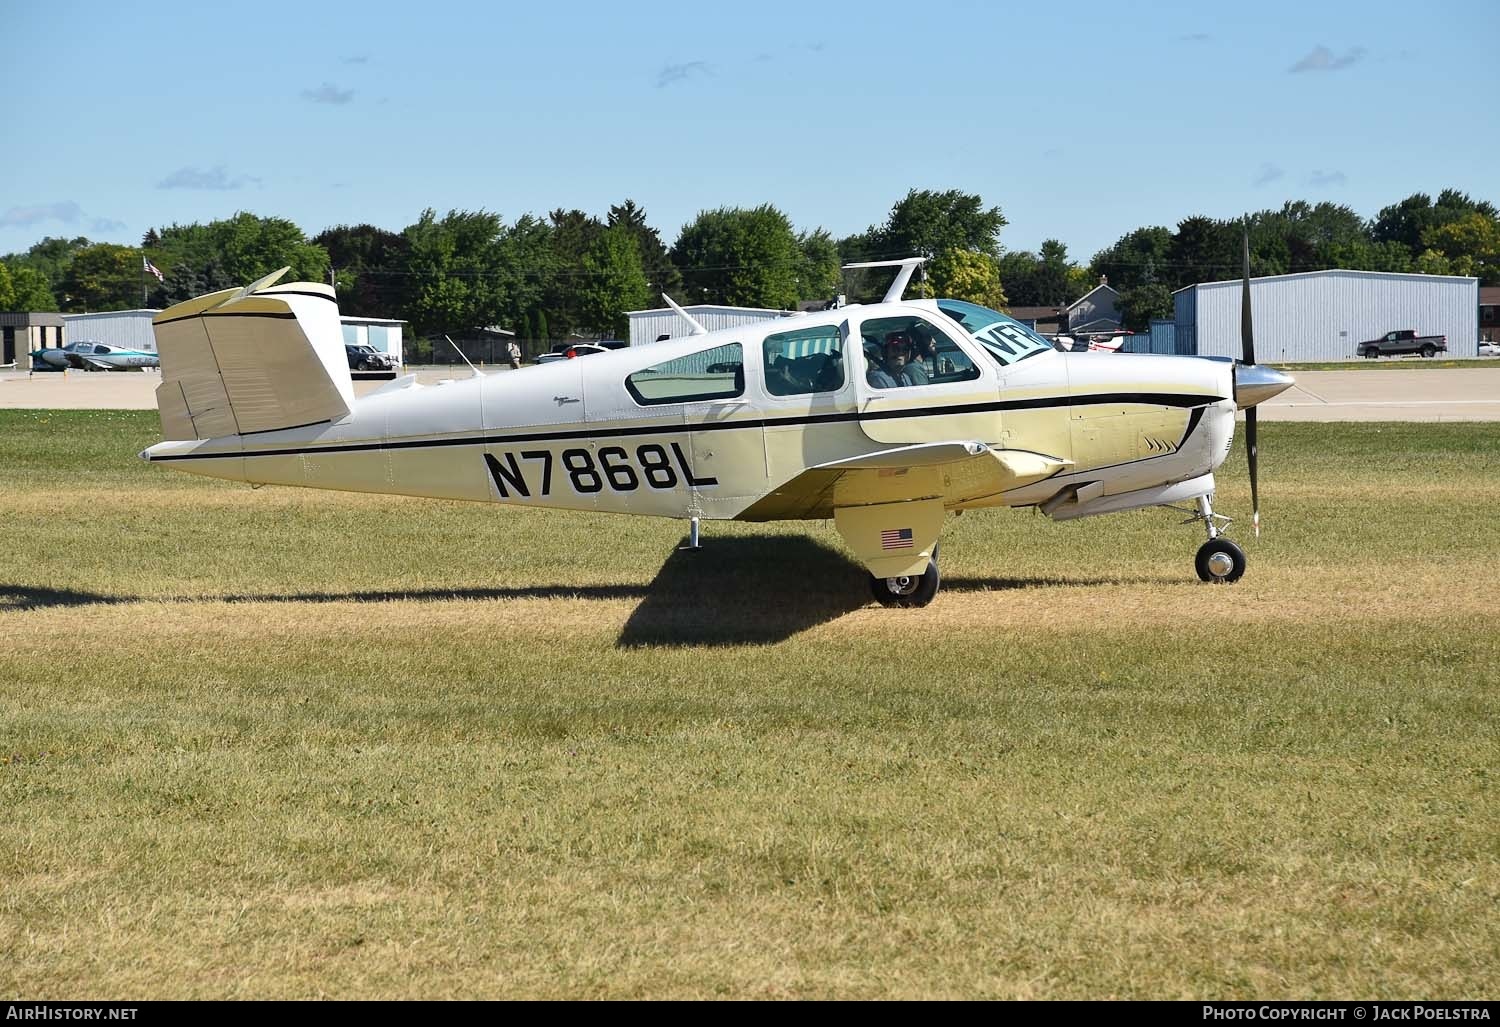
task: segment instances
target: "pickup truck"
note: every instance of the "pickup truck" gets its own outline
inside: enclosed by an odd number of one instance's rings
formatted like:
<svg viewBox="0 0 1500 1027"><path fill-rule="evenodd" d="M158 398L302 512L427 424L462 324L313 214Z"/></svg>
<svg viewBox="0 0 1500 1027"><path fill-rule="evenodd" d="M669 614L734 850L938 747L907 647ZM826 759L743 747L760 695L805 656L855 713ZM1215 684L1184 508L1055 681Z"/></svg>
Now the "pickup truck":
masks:
<svg viewBox="0 0 1500 1027"><path fill-rule="evenodd" d="M1446 336L1418 336L1414 330L1389 331L1382 338L1358 343L1357 355L1369 359L1375 359L1381 356L1418 353L1424 357L1433 357L1437 352L1446 351Z"/></svg>

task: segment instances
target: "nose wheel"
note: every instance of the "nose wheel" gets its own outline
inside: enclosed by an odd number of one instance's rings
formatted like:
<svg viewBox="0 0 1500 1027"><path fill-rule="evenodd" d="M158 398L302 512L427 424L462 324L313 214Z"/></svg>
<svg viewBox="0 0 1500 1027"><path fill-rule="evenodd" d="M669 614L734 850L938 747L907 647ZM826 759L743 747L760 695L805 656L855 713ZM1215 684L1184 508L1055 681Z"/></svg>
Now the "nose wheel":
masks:
<svg viewBox="0 0 1500 1027"><path fill-rule="evenodd" d="M1211 583L1231 583L1237 581L1244 573L1246 566L1246 557L1242 548L1229 539L1218 537L1205 542L1198 550L1195 559L1195 567L1200 580Z"/></svg>
<svg viewBox="0 0 1500 1027"><path fill-rule="evenodd" d="M1184 523L1202 523L1209 539L1198 549L1195 558L1195 568L1200 580L1210 583L1233 583L1243 576L1247 563L1246 555L1239 545L1220 534L1220 527L1232 523L1230 518L1213 513L1210 496L1198 496L1195 510L1190 511L1179 507L1171 508L1192 514Z"/></svg>

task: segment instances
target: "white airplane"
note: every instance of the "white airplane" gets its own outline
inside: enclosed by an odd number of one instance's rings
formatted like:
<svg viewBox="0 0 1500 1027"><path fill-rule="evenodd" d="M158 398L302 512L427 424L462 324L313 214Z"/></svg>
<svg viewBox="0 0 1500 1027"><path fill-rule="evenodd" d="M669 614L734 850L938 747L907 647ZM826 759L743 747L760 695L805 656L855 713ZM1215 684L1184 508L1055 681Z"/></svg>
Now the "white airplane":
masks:
<svg viewBox="0 0 1500 1027"><path fill-rule="evenodd" d="M136 370L159 367L158 353L136 350L89 341L77 341L60 348L43 348L31 352L33 369L65 370L71 367L91 371Z"/></svg>
<svg viewBox="0 0 1500 1027"><path fill-rule="evenodd" d="M1036 507L1057 520L1183 502L1208 535L1195 560L1202 580L1234 582L1245 570L1245 553L1219 531L1228 519L1212 512L1213 472L1230 451L1237 408L1246 410L1255 506L1255 405L1290 386L1291 378L1254 363L1247 305L1244 365L1187 357L1064 354L1004 314L964 301L901 299L919 259L904 260L885 300L710 332L672 304L694 329L689 337L538 366L525 374L489 375L424 387L407 375L356 401L346 364L333 289L314 283L275 284L281 274L174 306L153 320L164 373L157 395L165 440L140 456L188 472L241 481L687 519L696 549L701 519L831 519L869 574L874 596L888 606L925 606L939 590L938 539L947 513L992 506Z"/></svg>
<svg viewBox="0 0 1500 1027"><path fill-rule="evenodd" d="M1098 332L1043 334L1060 352L1120 352L1126 337L1136 333L1128 330L1119 329Z"/></svg>

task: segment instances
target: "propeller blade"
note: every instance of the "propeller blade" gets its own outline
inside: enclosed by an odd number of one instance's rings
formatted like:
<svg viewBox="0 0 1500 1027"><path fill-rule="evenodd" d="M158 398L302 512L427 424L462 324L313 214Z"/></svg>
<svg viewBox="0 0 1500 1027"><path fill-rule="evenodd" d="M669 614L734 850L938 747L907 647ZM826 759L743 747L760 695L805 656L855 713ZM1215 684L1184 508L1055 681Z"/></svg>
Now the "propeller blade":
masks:
<svg viewBox="0 0 1500 1027"><path fill-rule="evenodd" d="M1255 363L1251 298L1248 217L1243 225L1243 276L1241 329L1244 365L1253 367ZM1246 439L1252 502L1252 521L1254 534L1258 539L1260 532L1258 493L1258 462L1257 411L1253 405L1245 409L1246 421Z"/></svg>
<svg viewBox="0 0 1500 1027"><path fill-rule="evenodd" d="M1253 514L1252 521L1254 533L1258 539L1260 533L1260 525L1258 495L1258 453L1257 430L1257 410L1252 406L1245 411L1246 439Z"/></svg>
<svg viewBox="0 0 1500 1027"><path fill-rule="evenodd" d="M1244 225L1243 238L1243 280L1241 329L1244 364L1255 364L1251 303L1249 241L1247 220Z"/></svg>

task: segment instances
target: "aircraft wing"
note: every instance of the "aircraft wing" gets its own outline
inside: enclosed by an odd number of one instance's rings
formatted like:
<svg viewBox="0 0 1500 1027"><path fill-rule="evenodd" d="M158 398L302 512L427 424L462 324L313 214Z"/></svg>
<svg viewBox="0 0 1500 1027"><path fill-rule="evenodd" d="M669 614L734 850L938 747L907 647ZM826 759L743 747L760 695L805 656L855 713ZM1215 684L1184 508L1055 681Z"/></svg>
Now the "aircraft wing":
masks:
<svg viewBox="0 0 1500 1027"><path fill-rule="evenodd" d="M974 504L1018 486L1041 480L1073 465L1068 460L1028 451L996 449L980 441L952 441L920 444L862 454L813 466L770 492L739 516L744 520L828 518L838 509L938 499L945 508Z"/></svg>
<svg viewBox="0 0 1500 1027"><path fill-rule="evenodd" d="M114 365L105 361L101 361L87 355L80 355L79 358L85 369L97 371L110 371L115 369Z"/></svg>

